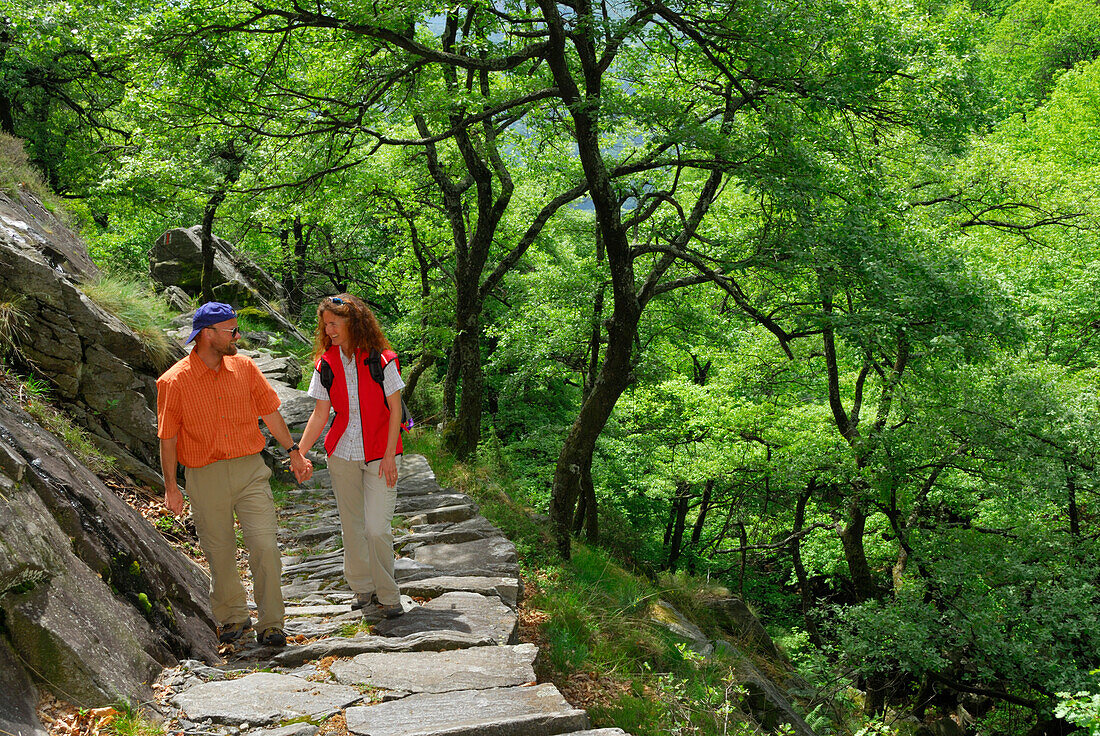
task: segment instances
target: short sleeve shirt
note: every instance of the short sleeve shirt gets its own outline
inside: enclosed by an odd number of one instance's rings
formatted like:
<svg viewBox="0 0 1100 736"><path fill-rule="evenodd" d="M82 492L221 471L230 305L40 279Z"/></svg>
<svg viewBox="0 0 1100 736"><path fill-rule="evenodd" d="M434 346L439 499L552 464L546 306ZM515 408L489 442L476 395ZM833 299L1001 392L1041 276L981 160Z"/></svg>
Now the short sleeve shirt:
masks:
<svg viewBox="0 0 1100 736"><path fill-rule="evenodd" d="M224 356L219 371L212 370L193 352L168 369L157 381L158 438L164 439L177 438L177 453L179 462L186 467L201 467L220 460L247 456L260 452L266 444L259 427L258 419L277 410L281 404L277 395L252 359L240 355Z"/></svg>
<svg viewBox="0 0 1100 736"><path fill-rule="evenodd" d="M365 460L362 436L362 426L358 396L358 377L353 358L348 358L341 349L340 354L343 365L349 399L349 419L347 427L333 450L333 455L342 459L356 462ZM405 387L398 370L396 361L390 361L383 369L383 391L387 397ZM320 400L330 401L329 393L322 384L319 372L315 369L307 392L310 397Z"/></svg>

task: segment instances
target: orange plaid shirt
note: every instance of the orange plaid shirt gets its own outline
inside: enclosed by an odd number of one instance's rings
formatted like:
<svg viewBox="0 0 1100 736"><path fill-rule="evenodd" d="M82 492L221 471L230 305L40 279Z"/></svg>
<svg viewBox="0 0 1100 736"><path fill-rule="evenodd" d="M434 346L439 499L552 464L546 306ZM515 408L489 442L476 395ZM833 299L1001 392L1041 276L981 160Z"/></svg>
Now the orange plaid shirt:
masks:
<svg viewBox="0 0 1100 736"><path fill-rule="evenodd" d="M277 410L281 401L253 360L242 355L224 356L220 370L214 372L193 352L167 370L157 381L158 437L162 439L177 437L177 460L186 467L198 468L220 460L242 457L258 453L266 444L259 428L258 418Z"/></svg>

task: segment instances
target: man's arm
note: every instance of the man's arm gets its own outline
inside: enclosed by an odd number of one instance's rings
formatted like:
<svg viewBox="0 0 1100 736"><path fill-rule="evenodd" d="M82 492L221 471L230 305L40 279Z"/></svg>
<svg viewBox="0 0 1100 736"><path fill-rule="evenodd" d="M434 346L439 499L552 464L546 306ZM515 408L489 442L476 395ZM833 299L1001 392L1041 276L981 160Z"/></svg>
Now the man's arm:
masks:
<svg viewBox="0 0 1100 736"><path fill-rule="evenodd" d="M277 410L261 417L276 441L285 449L288 449L295 443L280 412ZM299 483L309 479L312 474L312 463L304 455L301 449L297 448L289 452L291 469Z"/></svg>
<svg viewBox="0 0 1100 736"><path fill-rule="evenodd" d="M161 467L165 485L165 504L172 514L178 516L182 513L183 505L183 497L177 482L178 457L177 452L177 436L167 439L160 439L160 445Z"/></svg>

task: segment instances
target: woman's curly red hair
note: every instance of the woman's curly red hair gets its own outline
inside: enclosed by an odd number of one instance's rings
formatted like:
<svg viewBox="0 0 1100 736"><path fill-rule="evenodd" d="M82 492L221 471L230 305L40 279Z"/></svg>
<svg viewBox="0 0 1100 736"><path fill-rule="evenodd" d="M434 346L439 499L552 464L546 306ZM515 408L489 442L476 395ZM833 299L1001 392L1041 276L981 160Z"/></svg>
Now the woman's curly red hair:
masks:
<svg viewBox="0 0 1100 736"><path fill-rule="evenodd" d="M315 337L314 360L318 360L331 346L331 340L325 332L323 314L327 312L348 319L349 343L348 347L356 351L369 351L373 348L380 352L387 349L392 349L373 312L363 300L351 294L343 293L332 297L325 297L318 305L317 314L318 320Z"/></svg>

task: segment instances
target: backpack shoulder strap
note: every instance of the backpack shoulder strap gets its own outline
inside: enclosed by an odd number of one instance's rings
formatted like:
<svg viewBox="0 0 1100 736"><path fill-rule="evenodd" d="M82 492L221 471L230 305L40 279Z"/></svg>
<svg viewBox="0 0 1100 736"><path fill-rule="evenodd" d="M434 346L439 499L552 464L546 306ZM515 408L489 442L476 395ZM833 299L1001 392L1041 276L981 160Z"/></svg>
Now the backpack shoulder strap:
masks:
<svg viewBox="0 0 1100 736"><path fill-rule="evenodd" d="M327 361L322 357L318 362L316 367L320 375L320 380L323 387L328 391L330 391L334 380L333 370Z"/></svg>

